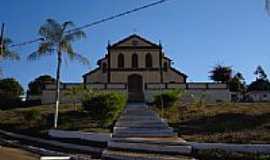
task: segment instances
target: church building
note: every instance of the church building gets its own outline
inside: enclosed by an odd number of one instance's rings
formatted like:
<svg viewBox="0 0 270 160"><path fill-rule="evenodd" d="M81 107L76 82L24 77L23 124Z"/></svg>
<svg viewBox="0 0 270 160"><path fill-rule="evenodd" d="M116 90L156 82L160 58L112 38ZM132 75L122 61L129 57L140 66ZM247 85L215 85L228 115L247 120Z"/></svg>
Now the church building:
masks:
<svg viewBox="0 0 270 160"><path fill-rule="evenodd" d="M144 100L144 91L147 90L149 85L157 85L169 83L186 83L187 76L183 73L176 69L172 67L171 62L172 60L165 56L162 50L162 46L151 42L137 35L132 35L112 45L109 44L107 48L107 53L104 58L98 60L98 67L95 69L83 75L85 84L103 83L107 86L112 84L123 85L123 88L127 89L129 100Z"/></svg>
<svg viewBox="0 0 270 160"><path fill-rule="evenodd" d="M208 83L188 83L187 81L188 75L173 67L172 61L164 52L161 44L157 44L146 39L138 35L134 34L112 44L108 44L107 48L107 52L104 57L98 60L96 68L83 75L83 83L85 86L95 90L112 91L118 91L126 93L128 96L129 101L149 101L153 100L153 96L163 91L174 89L182 89L195 96L204 95L209 102L230 101L230 93L226 84ZM48 85L43 92L42 99L42 103L48 103L53 102L54 90L55 86ZM61 87L63 91L68 88L81 84L82 83L63 83ZM62 96L62 102L66 101L64 96Z"/></svg>

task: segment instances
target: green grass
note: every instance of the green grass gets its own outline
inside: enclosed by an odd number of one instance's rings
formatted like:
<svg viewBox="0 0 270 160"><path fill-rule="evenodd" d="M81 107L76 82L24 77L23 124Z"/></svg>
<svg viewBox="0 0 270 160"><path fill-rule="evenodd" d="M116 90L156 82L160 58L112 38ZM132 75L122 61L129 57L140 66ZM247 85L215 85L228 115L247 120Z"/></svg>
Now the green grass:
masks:
<svg viewBox="0 0 270 160"><path fill-rule="evenodd" d="M211 149L209 150L195 150L193 154L195 157L201 160L270 160L270 155L262 154L247 153L235 152L227 152L223 150L215 149Z"/></svg>
<svg viewBox="0 0 270 160"><path fill-rule="evenodd" d="M203 105L200 106L196 105L190 105L187 107L180 107L180 105L177 106L165 111L163 115L168 120L170 124L178 133L181 137L189 141L208 142L215 142L238 143L270 143L270 103L225 103L227 104ZM161 110L157 111L162 115Z"/></svg>
<svg viewBox="0 0 270 160"><path fill-rule="evenodd" d="M19 108L10 110L0 111L0 128L6 130L29 135L41 137L47 137L48 130L52 128L54 119L54 105L41 105L33 107L25 108ZM88 114L89 113L82 111L80 108L79 111L74 111L74 107L71 105L60 105L59 110L59 129L69 130L73 130L97 132L108 132L111 130L108 128L103 128L98 125Z"/></svg>

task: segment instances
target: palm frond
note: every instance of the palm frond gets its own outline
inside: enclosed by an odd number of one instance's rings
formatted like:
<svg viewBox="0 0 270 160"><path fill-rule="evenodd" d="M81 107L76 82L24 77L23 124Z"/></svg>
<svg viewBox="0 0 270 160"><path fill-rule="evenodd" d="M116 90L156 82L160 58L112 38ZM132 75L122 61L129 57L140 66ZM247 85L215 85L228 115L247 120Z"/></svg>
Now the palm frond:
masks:
<svg viewBox="0 0 270 160"><path fill-rule="evenodd" d="M9 46L12 42L13 41L9 38L4 38L4 45L5 47Z"/></svg>
<svg viewBox="0 0 270 160"><path fill-rule="evenodd" d="M52 54L55 49L53 47L53 43L45 41L45 42L40 43L38 48L37 51L34 52L27 57L28 60L35 60L41 57L45 56L52 55Z"/></svg>
<svg viewBox="0 0 270 160"><path fill-rule="evenodd" d="M270 0L265 0L265 8L268 15L270 16Z"/></svg>
<svg viewBox="0 0 270 160"><path fill-rule="evenodd" d="M67 53L67 55L70 59L71 60L76 60L81 63L85 65L88 65L89 64L89 60L85 57L77 53L73 50L72 45L68 42L70 41L63 41L66 43L63 43L62 48L63 51Z"/></svg>
<svg viewBox="0 0 270 160"><path fill-rule="evenodd" d="M88 59L88 58L85 57L79 54L75 53L73 56L74 58L73 59L78 61L80 63L85 65L89 65L90 63Z"/></svg>
<svg viewBox="0 0 270 160"><path fill-rule="evenodd" d="M1 67L0 70L0 79L2 79L4 74L3 75L3 71Z"/></svg>
<svg viewBox="0 0 270 160"><path fill-rule="evenodd" d="M63 23L62 26L63 30L66 31L66 29L71 28L69 27L74 27L75 26L73 22L71 21L67 21Z"/></svg>
<svg viewBox="0 0 270 160"><path fill-rule="evenodd" d="M7 49L5 49L4 52L5 53L1 56L5 59L14 60L19 60L20 58L18 54L14 51L11 51Z"/></svg>
<svg viewBox="0 0 270 160"><path fill-rule="evenodd" d="M58 22L53 19L47 19L46 23L41 26L39 30L39 34L47 40L49 40L55 42L60 41L61 38L63 33L62 28L62 27Z"/></svg>
<svg viewBox="0 0 270 160"><path fill-rule="evenodd" d="M51 52L46 53L46 54L35 51L36 52L34 52L29 55L28 54L27 60L32 61L39 59L42 57L47 56L53 55L53 53Z"/></svg>
<svg viewBox="0 0 270 160"><path fill-rule="evenodd" d="M3 59L15 60L19 60L20 58L18 54L14 51L11 51L9 48L9 46L12 42L12 40L8 38L4 38L4 43L3 52L1 56Z"/></svg>
<svg viewBox="0 0 270 160"><path fill-rule="evenodd" d="M72 32L70 33L65 35L64 39L68 41L72 41L79 40L85 38L86 38L86 36L85 32L81 31L74 31L76 32Z"/></svg>

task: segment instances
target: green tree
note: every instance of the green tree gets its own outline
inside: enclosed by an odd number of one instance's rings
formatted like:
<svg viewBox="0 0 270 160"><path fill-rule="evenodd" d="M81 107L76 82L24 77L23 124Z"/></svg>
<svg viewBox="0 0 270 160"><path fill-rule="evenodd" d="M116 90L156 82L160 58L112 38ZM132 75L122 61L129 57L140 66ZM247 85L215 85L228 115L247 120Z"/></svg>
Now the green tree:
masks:
<svg viewBox="0 0 270 160"><path fill-rule="evenodd" d="M38 95L42 94L42 90L45 88L46 84L55 84L55 79L49 75L42 75L32 81L28 84L28 88L27 95Z"/></svg>
<svg viewBox="0 0 270 160"><path fill-rule="evenodd" d="M262 67L262 66L259 65L256 69L254 73L257 77L257 79L267 80L267 75Z"/></svg>
<svg viewBox="0 0 270 160"><path fill-rule="evenodd" d="M23 89L19 82L13 78L8 78L0 80L0 95L1 99L10 98L17 98L21 95L23 94Z"/></svg>
<svg viewBox="0 0 270 160"><path fill-rule="evenodd" d="M20 59L19 55L15 52L16 51L10 50L9 46L12 42L12 40L8 38L4 38L3 41L3 48L1 52L0 53L0 62L2 62L4 60L18 60ZM2 69L0 67L0 78L2 74Z"/></svg>
<svg viewBox="0 0 270 160"><path fill-rule="evenodd" d="M243 75L242 74L238 72L239 73L236 73L233 77L233 78L228 81L228 84L230 91L237 92L241 92L241 93L245 92L246 89Z"/></svg>
<svg viewBox="0 0 270 160"><path fill-rule="evenodd" d="M248 87L248 91L269 91L270 89L270 83L268 79L267 80L267 75L261 66L258 66L255 71L254 73L256 76L256 80L252 82L251 83Z"/></svg>
<svg viewBox="0 0 270 160"><path fill-rule="evenodd" d="M232 71L231 67L227 66L216 65L209 73L210 73L210 79L216 82L227 83L232 77Z"/></svg>
<svg viewBox="0 0 270 160"><path fill-rule="evenodd" d="M57 20L51 19L47 19L45 24L42 25L39 30L39 34L43 39L43 41L41 41L37 50L28 56L29 61L30 60L35 60L38 58L45 56L52 55L52 53L56 53L57 60L56 79L56 107L55 114L54 127L57 128L58 118L58 111L60 100L60 77L61 67L64 54L67 57L72 60L77 60L83 64L88 64L89 62L87 58L86 58L74 51L72 44L75 40L81 39L86 37L86 35L83 31L79 30L73 30L71 33L69 29L75 26L74 25L71 21L67 21L61 24L56 21Z"/></svg>

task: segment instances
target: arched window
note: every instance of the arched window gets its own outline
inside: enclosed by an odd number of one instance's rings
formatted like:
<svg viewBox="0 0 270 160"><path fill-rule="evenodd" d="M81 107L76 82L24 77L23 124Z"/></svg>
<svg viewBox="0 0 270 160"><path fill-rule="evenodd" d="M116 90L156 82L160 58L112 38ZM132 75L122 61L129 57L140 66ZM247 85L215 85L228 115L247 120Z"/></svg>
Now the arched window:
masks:
<svg viewBox="0 0 270 160"><path fill-rule="evenodd" d="M108 64L104 63L102 65L102 72L105 73L106 73L107 69L107 65Z"/></svg>
<svg viewBox="0 0 270 160"><path fill-rule="evenodd" d="M152 68L152 56L149 52L146 56L145 60L146 66L146 68Z"/></svg>
<svg viewBox="0 0 270 160"><path fill-rule="evenodd" d="M118 68L123 68L124 66L124 56L121 52L118 56Z"/></svg>
<svg viewBox="0 0 270 160"><path fill-rule="evenodd" d="M138 58L137 54L133 54L132 57L132 68L137 68L138 66Z"/></svg>
<svg viewBox="0 0 270 160"><path fill-rule="evenodd" d="M165 73L168 69L168 63L166 62L164 62L163 66L164 68Z"/></svg>

